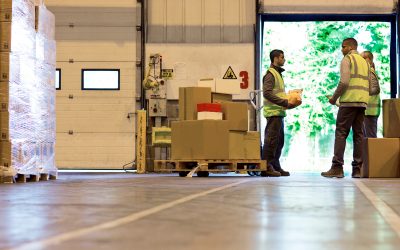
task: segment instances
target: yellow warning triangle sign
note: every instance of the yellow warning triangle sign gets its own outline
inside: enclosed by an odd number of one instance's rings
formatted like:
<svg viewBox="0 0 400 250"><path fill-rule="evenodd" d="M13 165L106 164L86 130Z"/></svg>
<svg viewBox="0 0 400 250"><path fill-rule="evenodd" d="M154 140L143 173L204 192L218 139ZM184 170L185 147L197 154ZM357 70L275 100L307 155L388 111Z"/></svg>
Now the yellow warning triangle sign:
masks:
<svg viewBox="0 0 400 250"><path fill-rule="evenodd" d="M237 79L237 78L232 68L230 67L232 66L229 66L226 72L223 77L223 79Z"/></svg>

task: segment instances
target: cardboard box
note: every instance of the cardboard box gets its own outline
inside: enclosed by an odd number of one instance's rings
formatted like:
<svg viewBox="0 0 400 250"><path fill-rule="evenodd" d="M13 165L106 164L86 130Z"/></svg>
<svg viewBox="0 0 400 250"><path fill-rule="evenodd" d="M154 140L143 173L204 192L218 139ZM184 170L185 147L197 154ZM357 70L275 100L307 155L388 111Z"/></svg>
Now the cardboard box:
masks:
<svg viewBox="0 0 400 250"><path fill-rule="evenodd" d="M16 1L14 0L1 0L0 3L0 22L8 22L12 21L13 15L20 19L22 18L26 19L30 21L32 21L28 19L33 19L34 11L34 7L35 1L31 0Z"/></svg>
<svg viewBox="0 0 400 250"><path fill-rule="evenodd" d="M197 84L198 87L207 87L211 88L211 91L217 93L225 94L236 95L240 94L241 91L240 86L240 81L236 79L224 79L210 78L206 78L204 79L200 79Z"/></svg>
<svg viewBox="0 0 400 250"><path fill-rule="evenodd" d="M209 112L206 111L202 112L198 112L197 115L197 120L223 120L223 113L221 112Z"/></svg>
<svg viewBox="0 0 400 250"><path fill-rule="evenodd" d="M254 131L248 131L244 136L243 145L244 143L244 159L251 159L251 160L255 159L260 160L261 158L260 136L260 132Z"/></svg>
<svg viewBox="0 0 400 250"><path fill-rule="evenodd" d="M9 78L10 60L9 53L7 52L1 52L0 55L0 81L7 81L8 83Z"/></svg>
<svg viewBox="0 0 400 250"><path fill-rule="evenodd" d="M0 112L6 112L10 111L8 110L9 104L9 96L8 94L4 94L0 92Z"/></svg>
<svg viewBox="0 0 400 250"><path fill-rule="evenodd" d="M218 103L199 103L201 104L197 104L197 112L222 112L222 109L220 104Z"/></svg>
<svg viewBox="0 0 400 250"><path fill-rule="evenodd" d="M11 23L9 22L0 22L0 31L1 29L0 36L0 51L5 52L10 51L11 47Z"/></svg>
<svg viewBox="0 0 400 250"><path fill-rule="evenodd" d="M1 0L0 3L0 22L10 22L12 17L12 0Z"/></svg>
<svg viewBox="0 0 400 250"><path fill-rule="evenodd" d="M188 160L193 159L193 160L204 159L229 159L229 136L228 127L229 123L226 121L203 120L201 121L184 121L172 122L172 134L171 159L184 159Z"/></svg>
<svg viewBox="0 0 400 250"><path fill-rule="evenodd" d="M232 102L233 99L231 94L214 93L213 94L212 92L211 97L213 103Z"/></svg>
<svg viewBox="0 0 400 250"><path fill-rule="evenodd" d="M383 100L383 136L386 138L400 138L400 99L385 99L387 100Z"/></svg>
<svg viewBox="0 0 400 250"><path fill-rule="evenodd" d="M197 104L202 103L211 103L211 89L207 87L187 87L185 88L179 88L179 118L181 121L186 120L197 120Z"/></svg>
<svg viewBox="0 0 400 250"><path fill-rule="evenodd" d="M0 140L3 141L7 140L7 142L10 138L9 137L9 112L0 112Z"/></svg>
<svg viewBox="0 0 400 250"><path fill-rule="evenodd" d="M224 117L223 119L229 121L229 130L243 131L247 131L248 129L248 107L247 103L235 102L225 102L221 104Z"/></svg>
<svg viewBox="0 0 400 250"><path fill-rule="evenodd" d="M395 178L400 177L400 138L368 138L364 140L364 162L363 166L361 170L362 177L379 178Z"/></svg>
<svg viewBox="0 0 400 250"><path fill-rule="evenodd" d="M246 133L247 132L237 131L229 131L229 159L246 159L245 156L245 147L244 140Z"/></svg>
<svg viewBox="0 0 400 250"><path fill-rule="evenodd" d="M12 157L11 150L11 142L9 141L0 141L0 167L10 167L11 165L11 155Z"/></svg>
<svg viewBox="0 0 400 250"><path fill-rule="evenodd" d="M9 95L9 82L0 82L0 93L5 95Z"/></svg>
<svg viewBox="0 0 400 250"><path fill-rule="evenodd" d="M261 160L260 149L260 133L255 131L249 131L245 132L239 131L229 131L229 159L257 160Z"/></svg>
<svg viewBox="0 0 400 250"><path fill-rule="evenodd" d="M236 79L216 79L215 82L215 92L220 93L236 95L239 95L241 91L240 86L240 81Z"/></svg>

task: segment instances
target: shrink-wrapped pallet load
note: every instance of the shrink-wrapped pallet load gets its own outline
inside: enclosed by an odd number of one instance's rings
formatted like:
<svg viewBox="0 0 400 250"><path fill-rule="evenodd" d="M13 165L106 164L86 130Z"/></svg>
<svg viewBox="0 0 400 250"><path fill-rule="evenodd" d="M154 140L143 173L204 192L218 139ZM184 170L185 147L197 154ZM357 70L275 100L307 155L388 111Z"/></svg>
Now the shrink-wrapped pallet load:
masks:
<svg viewBox="0 0 400 250"><path fill-rule="evenodd" d="M54 16L42 5L38 6L35 12L35 2L31 0L1 0L0 5L0 22L1 28L0 51L0 88L1 114L0 118L1 140L0 150L1 154L0 164L1 168L0 175L4 177L12 177L17 174L37 175L43 173L57 175L54 159L55 133L55 90L54 86L55 68ZM35 31L35 18L38 29Z"/></svg>

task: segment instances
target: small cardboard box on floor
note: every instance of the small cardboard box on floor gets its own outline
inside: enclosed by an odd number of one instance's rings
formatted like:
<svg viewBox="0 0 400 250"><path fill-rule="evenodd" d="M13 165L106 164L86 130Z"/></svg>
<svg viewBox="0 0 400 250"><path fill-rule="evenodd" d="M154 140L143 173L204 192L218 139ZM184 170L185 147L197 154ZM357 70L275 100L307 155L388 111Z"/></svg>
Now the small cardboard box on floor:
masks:
<svg viewBox="0 0 400 250"><path fill-rule="evenodd" d="M383 136L386 138L400 138L400 99L398 98L396 99L389 99L383 100Z"/></svg>
<svg viewBox="0 0 400 250"><path fill-rule="evenodd" d="M379 178L396 178L400 177L400 138L366 138L364 141L364 163L362 169L362 177Z"/></svg>

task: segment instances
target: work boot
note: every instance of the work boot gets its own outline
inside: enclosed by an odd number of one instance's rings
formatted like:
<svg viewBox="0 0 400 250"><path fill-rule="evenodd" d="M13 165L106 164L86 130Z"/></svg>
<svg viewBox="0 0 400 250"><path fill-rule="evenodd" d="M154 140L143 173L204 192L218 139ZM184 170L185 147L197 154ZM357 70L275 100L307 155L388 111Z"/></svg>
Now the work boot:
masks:
<svg viewBox="0 0 400 250"><path fill-rule="evenodd" d="M290 172L286 171L281 168L275 170L278 171L281 175L282 176L290 176Z"/></svg>
<svg viewBox="0 0 400 250"><path fill-rule="evenodd" d="M343 178L344 176L343 167L336 166L332 166L331 169L326 172L322 172L321 175L324 177L332 178L334 177L339 178Z"/></svg>
<svg viewBox="0 0 400 250"><path fill-rule="evenodd" d="M353 167L352 170L352 178L361 178L360 167Z"/></svg>
<svg viewBox="0 0 400 250"><path fill-rule="evenodd" d="M281 173L277 171L270 165L267 166L266 176L271 177L280 177L281 175Z"/></svg>

